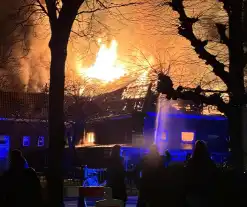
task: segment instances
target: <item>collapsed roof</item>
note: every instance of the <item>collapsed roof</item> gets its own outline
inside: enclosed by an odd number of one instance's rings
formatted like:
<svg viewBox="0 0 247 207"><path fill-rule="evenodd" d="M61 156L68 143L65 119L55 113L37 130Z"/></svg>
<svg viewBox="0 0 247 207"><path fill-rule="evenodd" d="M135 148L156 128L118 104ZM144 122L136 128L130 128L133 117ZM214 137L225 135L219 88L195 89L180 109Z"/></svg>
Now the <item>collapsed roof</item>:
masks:
<svg viewBox="0 0 247 207"><path fill-rule="evenodd" d="M136 112L144 112L152 110L156 110L156 104L158 95L155 92L155 86L151 84L147 74L143 73L133 82L123 88L94 97L76 96L65 96L64 105L66 121L82 120L87 122L91 122L108 119L109 118L116 118L119 116L130 115ZM15 119L44 120L48 120L48 108L49 98L47 93L4 92L0 91L0 119L10 118ZM189 101L173 101L169 110L190 113L202 113L202 110Z"/></svg>

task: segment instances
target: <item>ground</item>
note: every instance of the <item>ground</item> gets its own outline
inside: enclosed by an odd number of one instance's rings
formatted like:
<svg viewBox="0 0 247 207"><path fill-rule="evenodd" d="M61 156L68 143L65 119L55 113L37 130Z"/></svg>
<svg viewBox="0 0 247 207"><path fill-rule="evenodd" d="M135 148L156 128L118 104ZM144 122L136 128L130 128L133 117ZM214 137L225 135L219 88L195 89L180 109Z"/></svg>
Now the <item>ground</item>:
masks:
<svg viewBox="0 0 247 207"><path fill-rule="evenodd" d="M126 207L136 207L137 197L130 197L127 203ZM77 207L77 201L75 200L71 200L73 201L65 201L65 207ZM89 205L88 207L93 207L93 205Z"/></svg>
<svg viewBox="0 0 247 207"><path fill-rule="evenodd" d="M75 201L66 201L65 203L65 207L77 207L77 202ZM136 204L127 204L126 207L136 207ZM94 207L92 206L87 206L90 207Z"/></svg>

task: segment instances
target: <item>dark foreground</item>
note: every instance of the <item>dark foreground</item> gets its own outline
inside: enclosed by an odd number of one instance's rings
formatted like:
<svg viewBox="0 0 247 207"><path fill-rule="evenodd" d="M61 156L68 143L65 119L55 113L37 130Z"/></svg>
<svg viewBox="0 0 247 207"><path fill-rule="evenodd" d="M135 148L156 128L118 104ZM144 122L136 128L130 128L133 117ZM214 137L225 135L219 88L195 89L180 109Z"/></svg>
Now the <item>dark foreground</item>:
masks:
<svg viewBox="0 0 247 207"><path fill-rule="evenodd" d="M77 207L78 205L77 206L77 201L74 199L65 199L64 203L65 205L65 207ZM137 201L137 197L133 197L135 196L131 197L128 197L128 199L126 207L136 207ZM95 206L95 201L91 200L90 199L87 203L88 207L91 207Z"/></svg>

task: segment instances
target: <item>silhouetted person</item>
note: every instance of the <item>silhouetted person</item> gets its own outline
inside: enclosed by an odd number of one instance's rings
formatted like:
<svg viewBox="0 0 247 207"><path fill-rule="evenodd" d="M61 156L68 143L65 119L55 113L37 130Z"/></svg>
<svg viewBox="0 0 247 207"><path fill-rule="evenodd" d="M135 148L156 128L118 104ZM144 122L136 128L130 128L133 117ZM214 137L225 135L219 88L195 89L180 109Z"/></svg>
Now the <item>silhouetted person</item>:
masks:
<svg viewBox="0 0 247 207"><path fill-rule="evenodd" d="M211 158L206 145L204 141L197 141L193 152L191 157L188 161L187 166L187 175L185 179L187 183L186 188L187 200L192 206L191 202L196 205L205 206L209 206L209 205L215 197L215 192L217 177L217 169L215 164Z"/></svg>
<svg viewBox="0 0 247 207"><path fill-rule="evenodd" d="M186 160L188 161L191 157L191 153L187 153L186 156Z"/></svg>
<svg viewBox="0 0 247 207"><path fill-rule="evenodd" d="M123 158L120 156L120 152L121 148L119 145L115 145L112 150L111 155L109 162L109 164L107 170L107 186L111 187L112 189L112 195L113 199L117 199L121 200L125 203L126 203L127 197L125 181L125 177L124 162Z"/></svg>
<svg viewBox="0 0 247 207"><path fill-rule="evenodd" d="M9 169L1 178L0 184L2 199L3 206L7 207L32 206L41 206L42 201L41 196L41 187L40 182L37 176L35 171L31 168L27 168L27 163L25 159L22 155L20 151L15 150L11 152L10 160L10 164Z"/></svg>
<svg viewBox="0 0 247 207"><path fill-rule="evenodd" d="M192 155L188 161L187 167L192 170L195 170L200 172L203 173L205 169L209 170L208 173L209 173L216 169L216 166L211 157L209 153L205 142L199 140L195 143L195 147Z"/></svg>
<svg viewBox="0 0 247 207"><path fill-rule="evenodd" d="M160 185L161 174L163 167L162 159L157 149L156 145L152 145L150 148L150 152L145 156L144 155L143 159L140 164L139 169L141 176L139 188L139 193L138 202L137 206L140 207L146 206L148 204L150 206L157 206L160 202L160 198L159 194L162 190L160 188L159 183Z"/></svg>
<svg viewBox="0 0 247 207"><path fill-rule="evenodd" d="M189 161L191 157L191 153L187 153L186 155L185 162L186 167L187 166Z"/></svg>
<svg viewBox="0 0 247 207"><path fill-rule="evenodd" d="M10 169L12 169L16 168L21 169L24 165L25 170L26 169L29 167L28 164L27 160L24 157L21 152L22 151L17 150L13 150L11 153L10 160L11 164L10 162Z"/></svg>
<svg viewBox="0 0 247 207"><path fill-rule="evenodd" d="M163 161L163 162L166 168L167 167L168 167L171 161L172 157L169 151L167 149L162 157Z"/></svg>

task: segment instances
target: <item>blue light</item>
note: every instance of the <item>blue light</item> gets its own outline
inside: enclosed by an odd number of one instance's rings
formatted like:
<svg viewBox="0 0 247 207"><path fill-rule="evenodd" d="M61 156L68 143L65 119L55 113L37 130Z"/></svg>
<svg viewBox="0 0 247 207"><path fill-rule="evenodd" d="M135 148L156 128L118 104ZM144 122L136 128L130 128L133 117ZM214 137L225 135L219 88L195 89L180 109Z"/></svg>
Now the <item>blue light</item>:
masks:
<svg viewBox="0 0 247 207"><path fill-rule="evenodd" d="M23 147L29 147L30 145L30 136L23 136L23 142L22 143Z"/></svg>
<svg viewBox="0 0 247 207"><path fill-rule="evenodd" d="M165 116L173 118L179 118L190 119L194 119L201 120L199 119L214 120L227 120L227 118L223 116L208 115L204 115L188 114L166 114ZM151 117L155 116L156 117L157 112L147 112L148 117L149 116L153 116Z"/></svg>
<svg viewBox="0 0 247 207"><path fill-rule="evenodd" d="M44 145L44 136L39 136L38 139L38 147L43 147Z"/></svg>
<svg viewBox="0 0 247 207"><path fill-rule="evenodd" d="M1 159L5 158L4 159L8 157L10 145L10 137L6 135L2 135L1 137L0 135L0 157Z"/></svg>
<svg viewBox="0 0 247 207"><path fill-rule="evenodd" d="M6 118L0 117L0 121L5 121L9 119Z"/></svg>

